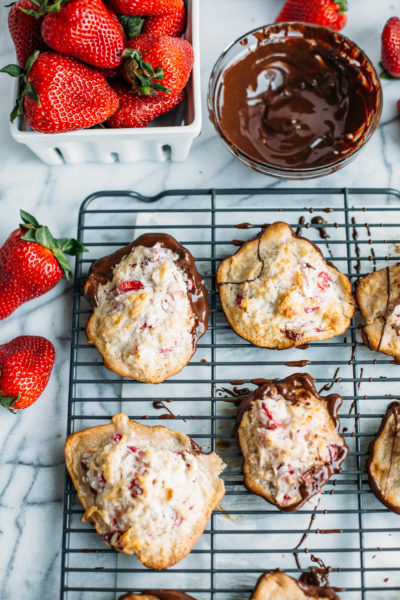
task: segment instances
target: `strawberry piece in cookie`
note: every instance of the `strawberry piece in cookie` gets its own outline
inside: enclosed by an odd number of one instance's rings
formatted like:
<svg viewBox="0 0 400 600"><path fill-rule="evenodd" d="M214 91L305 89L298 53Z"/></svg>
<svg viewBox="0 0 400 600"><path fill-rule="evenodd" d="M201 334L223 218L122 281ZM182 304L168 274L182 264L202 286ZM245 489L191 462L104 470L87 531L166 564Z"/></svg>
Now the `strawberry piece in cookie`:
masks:
<svg viewBox="0 0 400 600"><path fill-rule="evenodd" d="M267 381L250 395L243 398L238 409L236 424L236 434L243 456L243 469L245 485L252 491L262 496L282 510L295 511L314 495L319 493L331 475L341 471L341 464L347 456L348 450L343 438L338 432L339 423L336 414L342 400L337 394L322 398L316 391L313 379L307 374L295 374L281 381Z"/></svg>
<svg viewBox="0 0 400 600"><path fill-rule="evenodd" d="M143 564L152 569L166 569L186 556L202 533L211 514L225 493L224 485L219 476L225 465L215 453L205 453L185 434L162 427L148 427L129 420L125 414L118 414L112 418L112 424L95 427L73 434L67 439L65 447L66 464L85 511L84 519L90 519L105 542L115 550L130 555L136 555Z"/></svg>
<svg viewBox="0 0 400 600"><path fill-rule="evenodd" d="M229 323L236 333L257 346L282 349L304 344L314 340L326 340L343 333L350 324L355 305L350 281L331 264L326 261L317 247L309 241L296 235L289 225L279 222L264 229L258 237L242 245L234 255L222 261L217 271L217 281L222 308Z"/></svg>

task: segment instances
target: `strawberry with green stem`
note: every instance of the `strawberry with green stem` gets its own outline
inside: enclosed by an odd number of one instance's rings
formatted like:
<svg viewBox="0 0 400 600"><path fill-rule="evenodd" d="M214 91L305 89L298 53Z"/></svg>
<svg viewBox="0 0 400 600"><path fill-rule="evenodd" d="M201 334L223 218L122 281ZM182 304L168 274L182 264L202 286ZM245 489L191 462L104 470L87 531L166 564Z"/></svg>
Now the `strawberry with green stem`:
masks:
<svg viewBox="0 0 400 600"><path fill-rule="evenodd" d="M72 276L72 270L64 254L76 255L87 250L78 240L64 238L54 239L47 226L41 226L34 217L21 209L20 214L23 222L18 229L13 231L0 249L0 319L4 319L22 304L45 293L54 287L64 274L69 281Z"/></svg>
<svg viewBox="0 0 400 600"><path fill-rule="evenodd" d="M347 20L347 0L286 0L275 22L294 21L299 21L311 23L331 28L338 31L342 29L345 25Z"/></svg>
<svg viewBox="0 0 400 600"><path fill-rule="evenodd" d="M54 348L50 341L40 336L28 336L24 335L16 338L6 344L0 345L0 405L15 413L17 409L23 409L32 405L42 393L48 382L54 364L55 352Z"/></svg>
<svg viewBox="0 0 400 600"><path fill-rule="evenodd" d="M0 71L21 79L20 93L10 117L12 122L19 115L24 115L26 122L32 129L44 133L57 133L87 128L104 122L116 109L118 105L118 97L102 75L96 70L72 58L52 52L35 52L27 61L26 70L16 65L6 65Z"/></svg>
<svg viewBox="0 0 400 600"><path fill-rule="evenodd" d="M193 49L190 43L184 39L166 35L144 33L128 41L124 53L125 60L122 67L122 73L125 79L137 93L145 95L156 94L178 94L186 85L192 69L194 61Z"/></svg>
<svg viewBox="0 0 400 600"><path fill-rule="evenodd" d="M41 27L43 18L36 9L36 4L37 0L29 1L31 0L19 0L12 4L8 16L8 27L15 47L18 65L25 68L28 59L35 50L45 50L47 47L41 36Z"/></svg>

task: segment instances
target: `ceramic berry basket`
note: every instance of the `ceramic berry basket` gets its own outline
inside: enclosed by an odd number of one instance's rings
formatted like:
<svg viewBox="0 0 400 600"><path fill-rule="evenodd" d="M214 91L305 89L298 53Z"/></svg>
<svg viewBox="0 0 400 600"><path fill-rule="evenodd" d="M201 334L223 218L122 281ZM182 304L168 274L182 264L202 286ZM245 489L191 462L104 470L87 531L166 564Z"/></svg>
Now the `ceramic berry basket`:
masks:
<svg viewBox="0 0 400 600"><path fill-rule="evenodd" d="M23 118L16 119L10 126L12 136L17 142L25 144L45 163L53 165L87 163L85 162L110 163L117 162L130 163L142 160L164 161L170 156L172 161L183 161L187 158L194 138L200 134L201 126L200 58L199 37L199 0L186 0L187 24L184 36L193 46L195 60L193 70L186 88L186 100L172 112L154 121L154 124L142 129L91 129L55 134L44 134L33 131L26 124ZM18 92L18 82L16 79L13 91L13 106Z"/></svg>

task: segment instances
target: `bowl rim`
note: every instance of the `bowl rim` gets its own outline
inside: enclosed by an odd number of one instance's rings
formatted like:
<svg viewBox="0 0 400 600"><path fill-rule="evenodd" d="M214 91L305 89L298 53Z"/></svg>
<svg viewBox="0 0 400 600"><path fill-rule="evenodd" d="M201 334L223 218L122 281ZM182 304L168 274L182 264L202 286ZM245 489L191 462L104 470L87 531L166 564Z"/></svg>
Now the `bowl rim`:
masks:
<svg viewBox="0 0 400 600"><path fill-rule="evenodd" d="M369 140L376 130L380 122L383 106L383 87L378 73L372 61L364 50L355 42L347 36L331 28L315 24L302 21L282 21L259 26L239 36L225 48L215 62L210 75L208 83L207 96L207 106L209 113L209 117L215 128L219 136L231 153L244 162L252 163L262 170L263 167L282 175L287 174L303 173L308 174L314 173L317 177L319 172L323 172L327 169L338 170L334 167L339 167L344 163L356 156ZM327 31L336 35L357 49L366 59L370 66L377 83L377 98L376 109L370 123L369 129L361 145L357 146L345 156L340 158L336 161L314 167L285 167L279 166L263 161L258 160L250 156L229 140L227 138L219 124L214 116L216 113L212 89L223 72L220 68L220 65L230 50L240 43L245 38L252 35L257 32L273 27L289 25L289 24L304 25L310 28Z"/></svg>

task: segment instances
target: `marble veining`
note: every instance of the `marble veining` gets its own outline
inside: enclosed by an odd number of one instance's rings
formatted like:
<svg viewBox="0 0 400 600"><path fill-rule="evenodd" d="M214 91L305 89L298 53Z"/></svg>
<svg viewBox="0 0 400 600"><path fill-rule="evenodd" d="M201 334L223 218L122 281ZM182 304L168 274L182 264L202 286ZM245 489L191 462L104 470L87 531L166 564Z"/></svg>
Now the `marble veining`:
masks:
<svg viewBox="0 0 400 600"><path fill-rule="evenodd" d="M56 347L56 364L49 384L41 399L30 409L16 416L1 410L0 422L0 598L7 600L55 600L59 593L63 485L64 481L63 445L66 430L71 318L71 285L63 280L54 290L20 308L1 324L0 344L24 333L48 336ZM207 82L214 61L227 44L247 30L274 20L283 0L201 0L201 57L203 112L203 132L195 141L189 158L185 164L144 162L131 165L116 164L108 166L93 165L50 167L40 162L28 149L12 140L8 128L8 116L11 100L11 79L0 74L0 193L1 209L0 239L4 240L18 222L20 206L50 225L58 236L75 236L78 207L88 194L99 189L133 189L150 194L166 188L197 187L300 187L302 182L283 182L252 172L237 162L222 146L208 120L205 103ZM400 120L396 118L395 104L400 95L400 81L384 81L384 109L380 127L362 153L351 165L336 174L307 183L311 187L343 186L400 187ZM349 23L343 32L360 44L378 67L380 51L380 33L387 18L399 12L399 0L350 0ZM15 61L12 46L7 29L7 9L1 10L0 65Z"/></svg>

